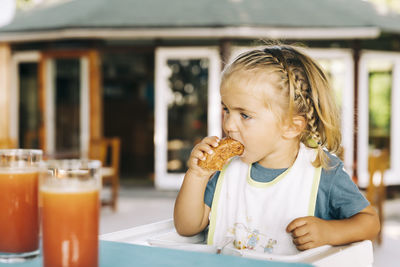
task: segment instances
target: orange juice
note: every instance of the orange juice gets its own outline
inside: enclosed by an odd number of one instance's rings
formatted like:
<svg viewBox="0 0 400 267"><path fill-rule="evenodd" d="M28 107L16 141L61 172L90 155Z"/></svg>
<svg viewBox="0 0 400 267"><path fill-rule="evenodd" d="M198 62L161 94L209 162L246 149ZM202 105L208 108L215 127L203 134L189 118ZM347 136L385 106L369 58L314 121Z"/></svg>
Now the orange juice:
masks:
<svg viewBox="0 0 400 267"><path fill-rule="evenodd" d="M38 172L30 171L10 171L0 171L0 252L11 253L19 253L30 252L38 250L39 241L38 198Z"/></svg>
<svg viewBox="0 0 400 267"><path fill-rule="evenodd" d="M43 248L43 262L45 267L63 266L74 267L94 267L98 266L98 243L99 221L99 193L98 189L84 189L80 188L76 189L51 188L44 186L40 189L41 194L42 224Z"/></svg>

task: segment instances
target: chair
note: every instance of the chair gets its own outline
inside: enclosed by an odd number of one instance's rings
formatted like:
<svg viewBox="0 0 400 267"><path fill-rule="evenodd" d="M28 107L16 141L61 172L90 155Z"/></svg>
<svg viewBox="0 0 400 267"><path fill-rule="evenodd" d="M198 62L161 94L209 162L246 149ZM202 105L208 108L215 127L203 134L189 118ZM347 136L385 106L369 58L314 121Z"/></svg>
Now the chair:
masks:
<svg viewBox="0 0 400 267"><path fill-rule="evenodd" d="M29 130L25 132L23 136L23 146L26 148L34 148L39 146L39 140L38 131L34 130Z"/></svg>
<svg viewBox="0 0 400 267"><path fill-rule="evenodd" d="M384 182L384 173L389 167L389 154L388 150L375 150L369 156L368 163L369 179L369 183L366 192L366 196L371 205L376 207L378 212L381 229L383 226L384 215L383 212L383 204L386 198L386 188ZM379 245L382 241L382 229L379 233L377 239Z"/></svg>
<svg viewBox="0 0 400 267"><path fill-rule="evenodd" d="M90 159L96 159L102 161L102 169L101 169L103 185L111 185L111 199L106 200L102 200L102 206L111 206L114 212L117 208L118 193L119 189L119 175L120 153L120 139L116 137L112 138L104 138L96 140L92 140L90 143L89 156Z"/></svg>
<svg viewBox="0 0 400 267"><path fill-rule="evenodd" d="M16 148L16 142L13 140L8 138L6 139L0 139L0 149L11 149Z"/></svg>

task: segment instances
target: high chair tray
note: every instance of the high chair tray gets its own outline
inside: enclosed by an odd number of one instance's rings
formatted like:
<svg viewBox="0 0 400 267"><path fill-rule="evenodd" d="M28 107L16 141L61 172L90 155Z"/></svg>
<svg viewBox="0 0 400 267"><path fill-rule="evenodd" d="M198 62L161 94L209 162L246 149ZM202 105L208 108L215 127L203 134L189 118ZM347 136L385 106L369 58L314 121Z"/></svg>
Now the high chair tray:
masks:
<svg viewBox="0 0 400 267"><path fill-rule="evenodd" d="M164 248L152 246L148 246L101 240L99 252L99 267L125 267L140 266L163 267L179 267L196 266L219 267L296 267L310 267L311 265L303 263L295 263L269 262L241 257L234 257L226 255L220 255ZM43 267L43 255L37 257L23 262L11 263L4 263L0 262L0 267Z"/></svg>
<svg viewBox="0 0 400 267"><path fill-rule="evenodd" d="M328 267L346 266L353 267L363 267L372 266L373 262L373 252L371 240L370 240L350 244L345 246L324 246L304 251L294 255L274 255L246 250L239 250L231 248L225 248L221 250L221 254L230 255L269 261L307 263L315 266ZM172 219L163 221L102 235L100 238L104 240L158 247L215 254L217 253L217 247L206 244L206 236L204 232L191 237L180 236L175 230Z"/></svg>

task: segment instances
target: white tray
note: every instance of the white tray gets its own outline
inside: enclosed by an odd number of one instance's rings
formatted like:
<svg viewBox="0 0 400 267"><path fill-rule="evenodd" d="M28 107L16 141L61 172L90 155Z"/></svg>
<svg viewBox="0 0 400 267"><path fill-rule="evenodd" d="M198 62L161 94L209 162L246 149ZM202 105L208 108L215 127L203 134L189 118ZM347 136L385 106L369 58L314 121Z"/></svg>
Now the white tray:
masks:
<svg viewBox="0 0 400 267"><path fill-rule="evenodd" d="M223 254L247 257L256 259L289 262L301 262L323 267L335 267L339 266L344 267L371 267L373 263L373 251L371 241L368 240L344 246L324 246L301 252L295 255L274 255L245 250L239 250L231 248L225 248L220 252ZM100 239L105 240L152 246L183 250L213 253L217 253L217 248L214 246L206 245L206 238L204 233L189 237L180 236L174 229L173 219L163 221L102 235Z"/></svg>

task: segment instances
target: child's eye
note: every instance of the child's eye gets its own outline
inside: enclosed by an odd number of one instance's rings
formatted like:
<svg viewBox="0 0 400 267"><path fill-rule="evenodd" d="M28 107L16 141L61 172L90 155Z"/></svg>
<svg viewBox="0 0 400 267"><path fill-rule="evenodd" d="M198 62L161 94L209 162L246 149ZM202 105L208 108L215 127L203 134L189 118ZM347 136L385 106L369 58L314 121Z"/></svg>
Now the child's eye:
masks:
<svg viewBox="0 0 400 267"><path fill-rule="evenodd" d="M248 119L251 117L243 113L240 113L241 117L244 119Z"/></svg>
<svg viewBox="0 0 400 267"><path fill-rule="evenodd" d="M222 108L224 112L229 113L229 111L227 107L224 107Z"/></svg>

